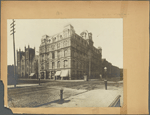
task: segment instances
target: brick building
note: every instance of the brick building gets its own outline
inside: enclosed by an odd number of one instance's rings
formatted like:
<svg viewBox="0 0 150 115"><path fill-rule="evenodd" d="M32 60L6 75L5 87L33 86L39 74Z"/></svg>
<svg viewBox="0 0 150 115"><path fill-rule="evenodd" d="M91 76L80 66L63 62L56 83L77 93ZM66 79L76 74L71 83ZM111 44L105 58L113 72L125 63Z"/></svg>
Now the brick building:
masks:
<svg viewBox="0 0 150 115"><path fill-rule="evenodd" d="M108 78L113 77L121 77L120 75L121 71L120 73L120 68L118 68L118 67L113 65L105 59L102 59L102 74L103 78L104 78L106 74ZM107 67L107 72L104 71L104 68ZM123 77L123 69L122 71L122 75Z"/></svg>
<svg viewBox="0 0 150 115"><path fill-rule="evenodd" d="M27 48L25 46L25 51L21 51L19 48L19 52L17 49L17 65L18 73L18 77L22 77L29 78L34 76L37 77L38 75L38 56L35 55L35 48L33 49L34 48L30 48L29 44Z"/></svg>
<svg viewBox="0 0 150 115"><path fill-rule="evenodd" d="M75 32L74 28L72 25L68 24L69 25L64 26L63 31L59 33L51 36L47 35L42 36L40 48L39 46L39 73L40 77L45 79L48 78L52 79L54 75L55 76L59 76L62 80L63 78L70 79L82 79L84 73L88 75L89 78L98 78L101 73L102 75L102 64L101 60L102 54L102 50L99 46L99 48L95 48L93 45L94 43L92 39L92 33L88 32L89 31L84 31L79 35Z"/></svg>

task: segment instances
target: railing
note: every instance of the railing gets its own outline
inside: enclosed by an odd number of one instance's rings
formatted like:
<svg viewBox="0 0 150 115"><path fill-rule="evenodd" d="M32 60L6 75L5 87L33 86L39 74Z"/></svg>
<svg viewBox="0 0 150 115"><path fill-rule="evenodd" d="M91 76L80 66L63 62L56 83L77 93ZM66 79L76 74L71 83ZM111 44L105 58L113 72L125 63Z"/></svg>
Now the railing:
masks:
<svg viewBox="0 0 150 115"><path fill-rule="evenodd" d="M121 95L118 95L115 99L108 107L121 107L120 103L120 99Z"/></svg>

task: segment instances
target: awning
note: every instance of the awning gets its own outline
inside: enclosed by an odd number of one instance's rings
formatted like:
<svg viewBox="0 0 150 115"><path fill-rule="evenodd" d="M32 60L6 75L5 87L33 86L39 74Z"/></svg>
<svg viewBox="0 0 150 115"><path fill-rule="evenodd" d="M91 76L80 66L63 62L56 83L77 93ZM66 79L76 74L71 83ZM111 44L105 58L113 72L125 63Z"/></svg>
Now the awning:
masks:
<svg viewBox="0 0 150 115"><path fill-rule="evenodd" d="M62 71L57 71L55 74L55 76L60 76L61 72Z"/></svg>
<svg viewBox="0 0 150 115"><path fill-rule="evenodd" d="M32 73L28 76L34 76L35 73Z"/></svg>
<svg viewBox="0 0 150 115"><path fill-rule="evenodd" d="M68 77L68 70L61 70L61 74L60 77Z"/></svg>

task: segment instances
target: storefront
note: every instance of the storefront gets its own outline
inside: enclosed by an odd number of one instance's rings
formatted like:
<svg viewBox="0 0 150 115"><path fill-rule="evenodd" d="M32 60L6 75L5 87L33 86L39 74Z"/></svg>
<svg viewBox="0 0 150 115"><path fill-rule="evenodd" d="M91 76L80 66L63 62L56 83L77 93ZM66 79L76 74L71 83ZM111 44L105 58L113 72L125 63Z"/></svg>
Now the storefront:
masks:
<svg viewBox="0 0 150 115"><path fill-rule="evenodd" d="M69 79L69 71L67 70L61 70L61 75L60 73L61 80L65 79Z"/></svg>
<svg viewBox="0 0 150 115"><path fill-rule="evenodd" d="M46 79L47 73L46 75L46 71L41 71L40 74L40 78L42 79Z"/></svg>
<svg viewBox="0 0 150 115"><path fill-rule="evenodd" d="M61 76L61 71L56 71L55 75L56 79L61 79L60 74Z"/></svg>

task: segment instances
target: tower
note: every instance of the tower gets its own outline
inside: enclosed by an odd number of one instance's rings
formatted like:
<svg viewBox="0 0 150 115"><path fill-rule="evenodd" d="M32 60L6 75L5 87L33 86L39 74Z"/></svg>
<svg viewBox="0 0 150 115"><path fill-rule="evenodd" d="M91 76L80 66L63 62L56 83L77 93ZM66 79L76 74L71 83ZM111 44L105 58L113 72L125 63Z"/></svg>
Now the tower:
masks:
<svg viewBox="0 0 150 115"><path fill-rule="evenodd" d="M92 47L93 46L92 33L90 33L86 30L84 31L79 35L86 40L90 47Z"/></svg>
<svg viewBox="0 0 150 115"><path fill-rule="evenodd" d="M64 26L63 33L64 38L69 37L71 37L75 32L74 28L71 24L67 24L69 25Z"/></svg>

